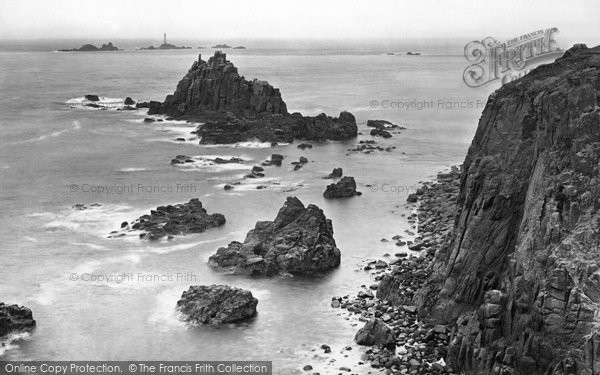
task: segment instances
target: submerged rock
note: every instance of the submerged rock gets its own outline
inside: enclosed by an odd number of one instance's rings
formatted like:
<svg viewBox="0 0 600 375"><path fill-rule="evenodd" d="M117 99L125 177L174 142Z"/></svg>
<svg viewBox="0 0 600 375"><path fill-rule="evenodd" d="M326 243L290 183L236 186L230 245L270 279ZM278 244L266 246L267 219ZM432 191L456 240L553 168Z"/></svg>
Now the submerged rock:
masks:
<svg viewBox="0 0 600 375"><path fill-rule="evenodd" d="M12 332L32 329L36 326L36 322L33 318L31 310L27 307L15 305L7 305L4 303L0 302L0 337L4 336Z"/></svg>
<svg viewBox="0 0 600 375"><path fill-rule="evenodd" d="M217 325L236 322L248 319L254 317L257 313L256 308L258 301L250 291L225 285L213 285L209 286L190 286L188 290L183 292L181 298L177 303L177 309L183 313L183 319L202 324L206 324Z"/></svg>
<svg viewBox="0 0 600 375"><path fill-rule="evenodd" d="M339 198L351 197L356 195L360 195L360 193L356 191L356 183L353 177L346 176L337 182L327 186L323 196L328 199Z"/></svg>
<svg viewBox="0 0 600 375"><path fill-rule="evenodd" d="M311 204L305 207L299 199L289 196L274 221L263 221L257 222L255 228L248 233L244 243L233 241L226 247L219 248L216 253L209 258L209 265L217 269L233 273L264 275L274 275L279 273L302 274L320 272L336 267L340 264L340 251L336 246L333 236L333 230L331 221L325 217L322 210L316 206Z"/></svg>

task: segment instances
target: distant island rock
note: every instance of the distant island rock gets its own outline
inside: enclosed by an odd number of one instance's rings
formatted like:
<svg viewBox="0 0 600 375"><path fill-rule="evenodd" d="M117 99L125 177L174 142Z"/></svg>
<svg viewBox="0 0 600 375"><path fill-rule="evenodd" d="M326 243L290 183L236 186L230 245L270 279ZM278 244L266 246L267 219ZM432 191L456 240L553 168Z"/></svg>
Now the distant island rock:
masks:
<svg viewBox="0 0 600 375"><path fill-rule="evenodd" d="M357 136L358 130L355 118L350 112L341 112L337 118L322 114L315 116L304 116L299 113L288 114L286 103L282 100L280 91L265 81L255 79L250 81L238 74L238 69L226 58L226 54L220 51L216 51L206 62L199 56L185 76L180 80L174 93L167 96L164 102L149 105L148 115L162 114L176 118L204 122L196 131L203 144L228 144L259 139L262 142L290 142L296 139L320 141L327 140L347 140Z"/></svg>
<svg viewBox="0 0 600 375"><path fill-rule="evenodd" d="M246 47L242 46L235 46L237 47L233 47L233 49L246 49Z"/></svg>
<svg viewBox="0 0 600 375"><path fill-rule="evenodd" d="M157 47L156 47L152 45L148 47L142 48L140 49L143 50L169 50L188 49L192 49L192 47L184 46L176 46L168 43L164 43Z"/></svg>
<svg viewBox="0 0 600 375"><path fill-rule="evenodd" d="M227 49L232 48L232 47L226 44L218 44L216 45L211 47L211 48L220 49Z"/></svg>
<svg viewBox="0 0 600 375"><path fill-rule="evenodd" d="M109 51L119 51L119 48L113 45L112 42L107 43L109 44L104 44L99 48L92 44L86 44L81 47L77 49L73 48L74 49L61 49L58 51L63 52L88 52Z"/></svg>
<svg viewBox="0 0 600 375"><path fill-rule="evenodd" d="M417 56L422 54L419 52L414 52L408 51L406 55L410 55Z"/></svg>

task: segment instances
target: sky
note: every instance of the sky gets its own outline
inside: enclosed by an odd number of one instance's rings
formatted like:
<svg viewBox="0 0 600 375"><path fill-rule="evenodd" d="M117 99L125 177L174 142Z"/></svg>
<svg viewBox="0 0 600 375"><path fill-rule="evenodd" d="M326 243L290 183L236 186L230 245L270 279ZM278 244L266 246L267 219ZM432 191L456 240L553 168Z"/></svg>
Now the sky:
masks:
<svg viewBox="0 0 600 375"><path fill-rule="evenodd" d="M175 42L177 38L188 39L307 39L342 39L465 38L480 39L484 37L511 38L540 29L557 27L563 40L600 44L600 0L501 0L456 0L452 1L432 0L222 0L131 0L124 1L108 0L2 0L2 11L0 15L0 39L15 39L112 38L116 39L155 38L161 41L163 32L168 33L169 41Z"/></svg>

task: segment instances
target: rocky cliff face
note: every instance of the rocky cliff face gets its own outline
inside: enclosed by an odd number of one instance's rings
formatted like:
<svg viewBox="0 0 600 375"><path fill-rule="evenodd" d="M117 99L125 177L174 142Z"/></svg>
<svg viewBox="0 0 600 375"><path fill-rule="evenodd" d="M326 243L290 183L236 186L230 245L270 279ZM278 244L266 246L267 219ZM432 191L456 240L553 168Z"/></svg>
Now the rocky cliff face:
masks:
<svg viewBox="0 0 600 375"><path fill-rule="evenodd" d="M262 113L279 114L287 114L286 104L282 99L279 90L266 82L257 80L249 81L239 75L236 67L226 58L226 54L216 50L214 55L207 61L202 60L200 55L198 61L194 62L187 74L181 79L173 95L169 95L160 107L160 113L172 116L191 115L209 112L230 112L237 116L250 116Z"/></svg>
<svg viewBox="0 0 600 375"><path fill-rule="evenodd" d="M577 44L554 63L539 67L521 79L503 86L489 98L463 166L455 228L450 240L438 253L430 281L417 297L422 314L454 325L447 361L455 370L468 374L600 374L600 318L598 309L600 301L600 121L600 47L590 49Z"/></svg>

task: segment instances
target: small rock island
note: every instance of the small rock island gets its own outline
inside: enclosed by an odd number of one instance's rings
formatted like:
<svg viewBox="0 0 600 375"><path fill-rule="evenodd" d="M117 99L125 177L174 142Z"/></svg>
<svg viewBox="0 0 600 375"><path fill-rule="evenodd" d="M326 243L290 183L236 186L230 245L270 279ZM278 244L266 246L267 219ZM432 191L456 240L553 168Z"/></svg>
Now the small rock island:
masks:
<svg viewBox="0 0 600 375"><path fill-rule="evenodd" d="M120 49L112 44L112 42L107 43L109 44L104 44L99 48L92 44L86 44L79 48L67 49L60 49L59 52L88 52L111 51L119 51Z"/></svg>

